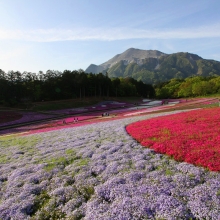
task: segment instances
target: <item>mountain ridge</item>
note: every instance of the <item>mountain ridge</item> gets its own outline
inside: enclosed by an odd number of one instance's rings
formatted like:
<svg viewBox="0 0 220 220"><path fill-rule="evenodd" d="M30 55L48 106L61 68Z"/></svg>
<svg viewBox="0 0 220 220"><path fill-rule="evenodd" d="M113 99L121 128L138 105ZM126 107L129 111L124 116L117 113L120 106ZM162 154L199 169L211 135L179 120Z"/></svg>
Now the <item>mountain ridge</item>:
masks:
<svg viewBox="0 0 220 220"><path fill-rule="evenodd" d="M140 60L150 57L160 57L162 54L165 55L165 53L163 53L157 50L143 50L134 48L130 48L120 54L115 55L114 57L103 63L99 65L94 64L90 64L90 66L84 71L86 72L99 73L100 69L102 71L107 69L111 67L118 62L122 60L126 63L135 62L141 64L142 61Z"/></svg>
<svg viewBox="0 0 220 220"><path fill-rule="evenodd" d="M115 55L114 57L103 63L99 65L91 64L84 72L91 73L95 73L95 74L100 72L104 73L108 72L109 77L131 77L135 79L140 80L146 83L154 84L160 82L167 81L173 78L177 78L181 79L197 75L203 76L207 76L220 75L220 63L219 61L204 59L201 57L199 55L187 52L180 52L169 54L167 54L157 50L145 50L130 48L120 54Z"/></svg>

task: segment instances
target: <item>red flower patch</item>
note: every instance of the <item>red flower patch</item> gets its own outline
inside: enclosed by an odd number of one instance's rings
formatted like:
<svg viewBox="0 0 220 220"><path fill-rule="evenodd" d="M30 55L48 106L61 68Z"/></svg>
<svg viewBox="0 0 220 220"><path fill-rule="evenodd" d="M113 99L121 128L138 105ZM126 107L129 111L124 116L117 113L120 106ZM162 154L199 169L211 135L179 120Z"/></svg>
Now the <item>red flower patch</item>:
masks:
<svg viewBox="0 0 220 220"><path fill-rule="evenodd" d="M141 121L128 125L126 129L128 133L144 146L154 149L157 152L169 155L179 161L183 161L208 168L213 171L220 171L220 108L214 108L210 109L204 109L181 113L173 115L159 117L148 120Z"/></svg>

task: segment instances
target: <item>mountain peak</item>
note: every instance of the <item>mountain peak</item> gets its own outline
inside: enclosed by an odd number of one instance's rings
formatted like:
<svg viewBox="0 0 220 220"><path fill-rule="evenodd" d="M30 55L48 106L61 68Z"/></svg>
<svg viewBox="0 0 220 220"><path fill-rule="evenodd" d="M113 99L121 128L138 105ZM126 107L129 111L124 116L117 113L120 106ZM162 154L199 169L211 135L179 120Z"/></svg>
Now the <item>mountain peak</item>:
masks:
<svg viewBox="0 0 220 220"><path fill-rule="evenodd" d="M110 68L112 66L121 61L124 61L125 64L128 64L133 62L141 65L144 59L149 58L158 58L161 56L166 55L166 54L156 50L143 50L134 48L130 48L128 49L122 53L115 56L111 59L104 63L99 65L104 67L104 69Z"/></svg>
<svg viewBox="0 0 220 220"><path fill-rule="evenodd" d="M134 48L130 48L120 54L115 55L114 57L109 60L105 62L100 65L95 65L93 64L88 67L85 71L88 72L98 73L111 67L117 63L121 61L123 61L126 65L130 63L137 63L138 65L142 65L144 59L149 58L158 58L167 54L161 52L157 50L143 50Z"/></svg>
<svg viewBox="0 0 220 220"><path fill-rule="evenodd" d="M171 54L166 54L156 50L143 50L134 48L130 48L122 53L115 56L101 65L90 65L86 70L86 72L91 72L95 73L104 72L108 71L109 77L132 77L135 79L141 80L146 83L151 83L167 81L172 78L176 78L180 79L188 77L192 75L210 76L215 75L219 75L220 71L220 62L212 60L206 60L199 56L198 55L186 52L179 52Z"/></svg>

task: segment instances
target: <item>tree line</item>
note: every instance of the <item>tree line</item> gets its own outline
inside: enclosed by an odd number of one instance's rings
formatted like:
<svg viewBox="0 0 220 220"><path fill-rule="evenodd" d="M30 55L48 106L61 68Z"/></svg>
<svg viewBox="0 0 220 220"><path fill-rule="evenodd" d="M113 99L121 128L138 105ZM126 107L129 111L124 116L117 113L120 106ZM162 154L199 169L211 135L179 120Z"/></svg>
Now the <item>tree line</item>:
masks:
<svg viewBox="0 0 220 220"><path fill-rule="evenodd" d="M159 98L182 98L189 97L204 96L212 94L220 94L220 76L215 75L217 76L208 76L206 77L202 76L198 76L190 77L183 79L177 79L175 78L170 80L166 82L160 83L154 86L155 90L156 97Z"/></svg>
<svg viewBox="0 0 220 220"><path fill-rule="evenodd" d="M81 70L65 70L62 72L53 70L49 70L44 73L40 70L39 73L12 71L5 72L0 70L0 103L6 103L12 106L20 102L25 102L29 101L33 102L45 100L44 101L77 98L98 97L137 96L152 98L156 95L152 85L148 85L142 82L129 77L125 78L109 78L108 73L104 74L100 73L99 74L87 73L80 69Z"/></svg>

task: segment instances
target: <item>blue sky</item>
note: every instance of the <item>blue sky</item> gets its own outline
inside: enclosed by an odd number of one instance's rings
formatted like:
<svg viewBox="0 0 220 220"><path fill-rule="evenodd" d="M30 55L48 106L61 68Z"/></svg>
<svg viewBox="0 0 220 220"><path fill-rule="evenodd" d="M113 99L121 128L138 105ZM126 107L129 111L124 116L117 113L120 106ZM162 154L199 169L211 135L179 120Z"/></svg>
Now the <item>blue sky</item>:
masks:
<svg viewBox="0 0 220 220"><path fill-rule="evenodd" d="M202 57L208 59L214 59L220 61L220 0L163 0L0 0L0 69L7 71L12 70L36 72L41 71L45 72L49 69L62 71L66 69L71 70L85 69L92 63L98 65L110 59L115 55L123 52L129 48L148 49L158 50L165 53L188 52L197 54Z"/></svg>

